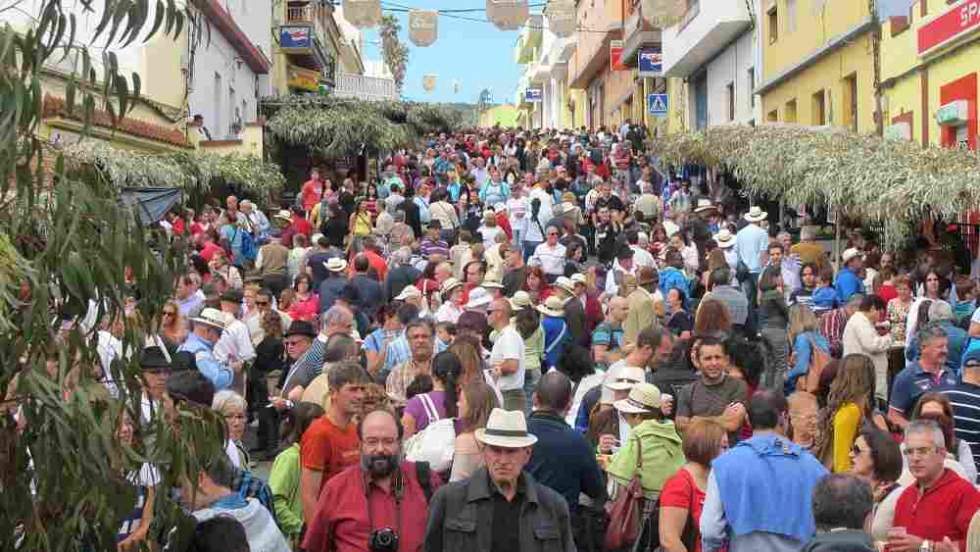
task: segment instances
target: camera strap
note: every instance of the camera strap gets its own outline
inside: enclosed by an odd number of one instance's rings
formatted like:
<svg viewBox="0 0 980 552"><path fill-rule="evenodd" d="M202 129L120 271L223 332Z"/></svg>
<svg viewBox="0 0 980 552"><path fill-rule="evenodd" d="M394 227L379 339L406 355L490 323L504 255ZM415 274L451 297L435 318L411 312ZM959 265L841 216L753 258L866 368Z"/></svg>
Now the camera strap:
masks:
<svg viewBox="0 0 980 552"><path fill-rule="evenodd" d="M396 522L395 533L400 539L401 535L402 507L401 509L402 498L404 493L405 479L400 465L392 476L391 487L395 500L396 510ZM370 478L366 473L363 480L364 484L365 496L369 527L369 535L373 533L376 529L374 523L372 510L370 502Z"/></svg>

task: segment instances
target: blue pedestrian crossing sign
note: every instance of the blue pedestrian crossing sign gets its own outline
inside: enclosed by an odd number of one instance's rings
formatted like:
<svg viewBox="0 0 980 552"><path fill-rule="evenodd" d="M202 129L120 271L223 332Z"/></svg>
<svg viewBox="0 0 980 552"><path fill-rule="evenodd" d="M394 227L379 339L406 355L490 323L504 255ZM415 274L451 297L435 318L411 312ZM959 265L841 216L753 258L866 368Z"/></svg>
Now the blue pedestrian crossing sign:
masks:
<svg viewBox="0 0 980 552"><path fill-rule="evenodd" d="M668 94L649 94L647 97L647 107L650 114L657 117L665 117L668 115L669 101Z"/></svg>

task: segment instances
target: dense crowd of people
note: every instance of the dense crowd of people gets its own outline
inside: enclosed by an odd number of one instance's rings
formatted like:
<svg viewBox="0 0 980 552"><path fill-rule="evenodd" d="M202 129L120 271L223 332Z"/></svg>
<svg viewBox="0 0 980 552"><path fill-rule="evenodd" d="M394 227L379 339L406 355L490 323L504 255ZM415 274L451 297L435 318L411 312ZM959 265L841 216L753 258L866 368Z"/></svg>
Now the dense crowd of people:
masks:
<svg viewBox="0 0 980 552"><path fill-rule="evenodd" d="M870 235L855 229L838 259L819 238L819 225L801 211L770 225L770 212L746 199L720 175L690 167L666 174L644 148L645 130L629 123L618 129L589 132L485 130L429 137L420 149L395 153L372 182L332 181L316 166L290 205L261 205L232 196L202 209L169 213L161 225L168 238L192 245L188 272L179 276L161 319L148 324L156 339L140 356L145 388L141 418L120 423L119 439L130 439L163 408L212 408L226 421L226 454L183 485L184 506L198 519L197 550L318 551L567 550L961 552L980 549L980 495L976 487L980 457L980 317L969 263L931 243L911 252L882 250ZM152 503L159 477L153 465L144 465L132 479L141 499L119 532L121 550L151 539ZM121 323L92 321L110 392L109 364L121 354ZM267 482L254 471L261 460L274 460Z"/></svg>

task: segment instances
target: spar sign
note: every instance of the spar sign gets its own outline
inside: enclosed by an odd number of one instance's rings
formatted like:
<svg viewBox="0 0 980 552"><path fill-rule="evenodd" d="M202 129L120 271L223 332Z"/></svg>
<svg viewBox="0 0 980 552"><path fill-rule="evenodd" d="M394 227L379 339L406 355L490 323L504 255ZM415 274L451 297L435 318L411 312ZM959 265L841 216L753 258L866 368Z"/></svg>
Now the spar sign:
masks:
<svg viewBox="0 0 980 552"><path fill-rule="evenodd" d="M980 0L967 0L919 27L917 49L920 56L926 55L970 33L980 29Z"/></svg>

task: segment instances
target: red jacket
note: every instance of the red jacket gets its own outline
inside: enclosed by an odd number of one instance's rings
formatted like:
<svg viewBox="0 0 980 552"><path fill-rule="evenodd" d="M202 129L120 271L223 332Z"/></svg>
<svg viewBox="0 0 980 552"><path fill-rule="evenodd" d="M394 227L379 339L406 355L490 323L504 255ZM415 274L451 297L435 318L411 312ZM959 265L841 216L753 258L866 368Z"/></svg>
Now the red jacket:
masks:
<svg viewBox="0 0 980 552"><path fill-rule="evenodd" d="M934 542L941 542L945 536L958 543L961 552L966 552L966 534L973 515L980 507L980 494L974 486L949 469L945 469L944 473L938 481L920 496L918 486L914 485L904 490L897 501L893 527L906 527L907 533Z"/></svg>

